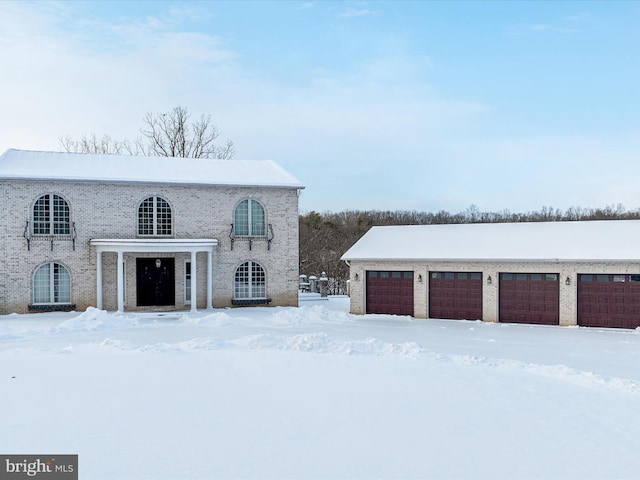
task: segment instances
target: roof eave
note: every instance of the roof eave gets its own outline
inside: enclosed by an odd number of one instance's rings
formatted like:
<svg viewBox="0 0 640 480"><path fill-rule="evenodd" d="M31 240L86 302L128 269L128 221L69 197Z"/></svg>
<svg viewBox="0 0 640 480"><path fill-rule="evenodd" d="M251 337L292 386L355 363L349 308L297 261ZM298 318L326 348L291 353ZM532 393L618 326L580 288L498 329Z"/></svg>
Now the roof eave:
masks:
<svg viewBox="0 0 640 480"><path fill-rule="evenodd" d="M112 179L84 178L80 177L76 178L57 178L29 176L12 176L6 175L0 177L0 181L4 180L13 181L18 180L31 181L77 183L88 183L95 184L99 183L120 184L131 184L135 185L150 184L171 185L192 186L228 187L251 188L262 188L293 189L300 190L306 187L300 184L252 184L248 183L194 182L165 181L153 180L154 179L144 180Z"/></svg>
<svg viewBox="0 0 640 480"><path fill-rule="evenodd" d="M636 262L640 263L640 258L630 259L621 258L619 259L592 259L588 258L584 259L570 258L425 258L402 258L360 257L351 257L343 256L340 260L351 262L383 262L418 263L432 262L435 263L441 262L478 263L631 263Z"/></svg>

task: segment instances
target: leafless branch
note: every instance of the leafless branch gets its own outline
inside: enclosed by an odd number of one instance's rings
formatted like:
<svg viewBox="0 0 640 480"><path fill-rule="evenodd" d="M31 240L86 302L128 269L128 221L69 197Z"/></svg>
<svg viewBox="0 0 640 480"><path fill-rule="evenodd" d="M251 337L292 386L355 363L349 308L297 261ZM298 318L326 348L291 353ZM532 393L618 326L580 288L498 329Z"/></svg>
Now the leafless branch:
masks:
<svg viewBox="0 0 640 480"><path fill-rule="evenodd" d="M59 138L62 147L69 152L100 153L125 153L133 155L146 155L199 158L231 159L235 153L233 142L227 139L226 143L220 146L215 143L221 133L213 123L211 115L202 115L196 122L188 123L191 115L186 107L178 106L165 113L147 113L143 119L144 126L140 130L141 136L137 137L132 141L126 139L121 141L115 140L108 135L98 138L96 134L85 135L79 140L75 140L68 136Z"/></svg>

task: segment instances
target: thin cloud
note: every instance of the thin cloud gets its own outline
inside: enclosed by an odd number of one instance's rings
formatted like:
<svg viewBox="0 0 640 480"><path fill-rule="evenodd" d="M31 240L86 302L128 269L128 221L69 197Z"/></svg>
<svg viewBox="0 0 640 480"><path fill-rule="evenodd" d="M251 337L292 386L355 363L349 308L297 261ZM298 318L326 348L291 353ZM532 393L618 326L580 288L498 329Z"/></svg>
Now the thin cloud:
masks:
<svg viewBox="0 0 640 480"><path fill-rule="evenodd" d="M546 24L538 24L534 25L530 25L529 28L531 31L536 32L541 31L548 30L552 28L552 25Z"/></svg>
<svg viewBox="0 0 640 480"><path fill-rule="evenodd" d="M548 23L540 23L536 24L523 24L512 26L506 29L509 35L520 36L541 34L548 33L573 34L581 32L581 30L572 26L566 26Z"/></svg>
<svg viewBox="0 0 640 480"><path fill-rule="evenodd" d="M506 29L508 33L514 35L541 34L545 32L552 33L569 34L573 34L581 32L580 25L592 18L592 15L584 11L561 18L551 22L529 23L524 23L512 26Z"/></svg>
<svg viewBox="0 0 640 480"><path fill-rule="evenodd" d="M574 22L576 21L580 21L589 19L592 15L587 12L582 11L578 13L573 15L571 15L566 17L566 20Z"/></svg>
<svg viewBox="0 0 640 480"><path fill-rule="evenodd" d="M347 7L342 13L338 14L338 18L352 18L370 16L374 15L378 15L380 12L376 10L371 10L367 8L363 8L357 9L358 8Z"/></svg>

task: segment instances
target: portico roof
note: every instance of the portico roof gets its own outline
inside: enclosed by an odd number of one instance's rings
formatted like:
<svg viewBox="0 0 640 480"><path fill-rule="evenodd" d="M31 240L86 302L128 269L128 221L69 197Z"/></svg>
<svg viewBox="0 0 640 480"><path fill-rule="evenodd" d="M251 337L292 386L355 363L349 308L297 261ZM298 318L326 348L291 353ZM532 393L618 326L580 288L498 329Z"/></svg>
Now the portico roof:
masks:
<svg viewBox="0 0 640 480"><path fill-rule="evenodd" d="M218 243L218 239L159 239L155 238L145 239L135 238L137 239L94 239L90 240L90 244L99 252L103 252L107 251L112 252L192 252L211 251Z"/></svg>

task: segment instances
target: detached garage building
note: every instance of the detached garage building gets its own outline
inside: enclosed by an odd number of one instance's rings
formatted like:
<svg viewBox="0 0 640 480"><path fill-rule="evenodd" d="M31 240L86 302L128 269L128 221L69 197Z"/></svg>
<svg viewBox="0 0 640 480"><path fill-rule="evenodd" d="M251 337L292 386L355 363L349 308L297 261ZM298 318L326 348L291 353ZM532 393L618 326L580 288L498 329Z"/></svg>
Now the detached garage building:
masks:
<svg viewBox="0 0 640 480"><path fill-rule="evenodd" d="M482 320L492 322L631 328L640 327L640 249L635 240L640 238L640 220L620 221L557 222L374 227L341 257L350 265L351 312L357 314L395 314L426 318Z"/></svg>

